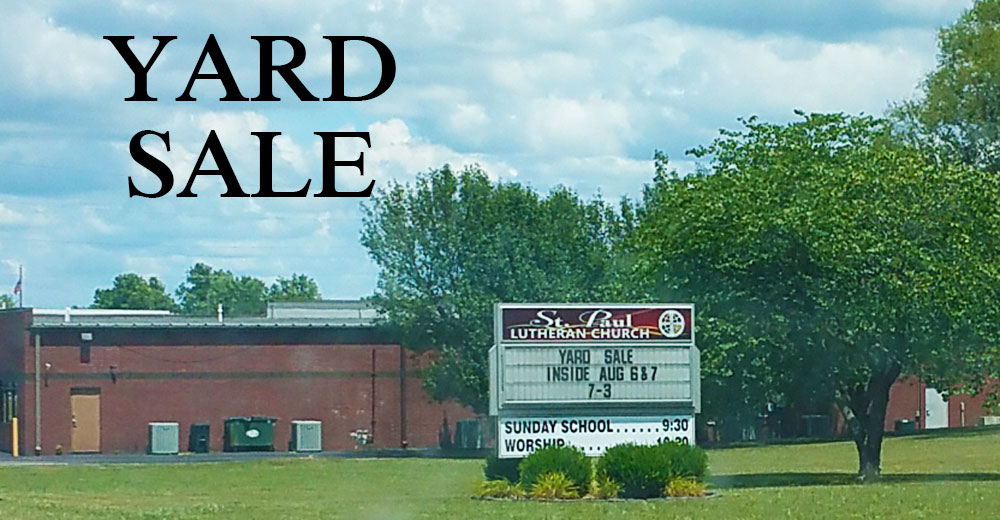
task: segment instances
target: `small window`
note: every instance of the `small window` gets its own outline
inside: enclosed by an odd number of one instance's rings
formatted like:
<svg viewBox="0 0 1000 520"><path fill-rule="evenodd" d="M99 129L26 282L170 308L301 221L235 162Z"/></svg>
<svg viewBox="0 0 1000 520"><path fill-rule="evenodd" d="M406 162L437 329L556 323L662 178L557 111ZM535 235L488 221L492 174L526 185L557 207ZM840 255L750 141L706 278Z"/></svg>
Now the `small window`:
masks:
<svg viewBox="0 0 1000 520"><path fill-rule="evenodd" d="M80 346L80 363L85 364L89 364L91 361L91 343L88 341L83 341Z"/></svg>

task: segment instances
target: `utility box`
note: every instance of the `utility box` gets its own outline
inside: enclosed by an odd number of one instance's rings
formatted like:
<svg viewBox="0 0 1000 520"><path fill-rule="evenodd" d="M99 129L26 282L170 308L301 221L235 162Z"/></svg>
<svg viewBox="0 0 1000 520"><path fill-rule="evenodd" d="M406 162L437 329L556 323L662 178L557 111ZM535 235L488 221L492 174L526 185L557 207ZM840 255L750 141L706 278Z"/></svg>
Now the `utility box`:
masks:
<svg viewBox="0 0 1000 520"><path fill-rule="evenodd" d="M302 452L317 452L322 451L322 422L313 420L296 420L292 421L291 436L289 447L289 451Z"/></svg>
<svg viewBox="0 0 1000 520"><path fill-rule="evenodd" d="M832 436L832 423L829 415L813 414L811 415L802 415L803 431L804 437L821 438L826 438Z"/></svg>
<svg viewBox="0 0 1000 520"><path fill-rule="evenodd" d="M147 451L150 454L165 455L176 455L179 451L179 423L157 422L148 423L148 438Z"/></svg>
<svg viewBox="0 0 1000 520"><path fill-rule="evenodd" d="M210 424L206 423L194 423L190 425L188 445L188 451L195 453L208 453L210 450Z"/></svg>
<svg viewBox="0 0 1000 520"><path fill-rule="evenodd" d="M224 425L224 451L228 452L243 451L274 451L273 443L275 418L255 416L251 417L231 417L226 419Z"/></svg>
<svg viewBox="0 0 1000 520"><path fill-rule="evenodd" d="M464 419L456 421L453 448L472 450L480 449L484 447L482 422L478 419Z"/></svg>

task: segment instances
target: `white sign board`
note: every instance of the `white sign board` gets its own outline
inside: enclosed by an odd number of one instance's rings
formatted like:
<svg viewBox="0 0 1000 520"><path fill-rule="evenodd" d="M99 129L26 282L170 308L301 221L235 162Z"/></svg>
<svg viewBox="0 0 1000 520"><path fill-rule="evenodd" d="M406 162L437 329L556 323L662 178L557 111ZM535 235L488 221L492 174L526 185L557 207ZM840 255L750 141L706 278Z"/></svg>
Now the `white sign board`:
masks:
<svg viewBox="0 0 1000 520"><path fill-rule="evenodd" d="M490 412L498 421L498 457L505 458L523 457L545 446L575 446L589 456L600 456L608 447L628 443L650 445L665 442L695 443L694 415L700 412L700 354L695 343L694 304L640 304L500 303L495 308L494 348L490 352Z"/></svg>
<svg viewBox="0 0 1000 520"><path fill-rule="evenodd" d="M665 415L659 416L627 417L608 416L602 417L585 416L575 417L503 417L499 419L498 443L499 457L504 458L525 457L537 449L551 445L562 446L571 445L580 449L588 456L600 456L607 449L618 444L631 443L643 445L652 445L667 441L694 444L694 418L689 415Z"/></svg>
<svg viewBox="0 0 1000 520"><path fill-rule="evenodd" d="M505 403L541 401L594 402L623 401L635 402L691 401L692 378L691 349L674 347L568 346L547 348L533 345L529 346L510 346L505 349L502 369Z"/></svg>

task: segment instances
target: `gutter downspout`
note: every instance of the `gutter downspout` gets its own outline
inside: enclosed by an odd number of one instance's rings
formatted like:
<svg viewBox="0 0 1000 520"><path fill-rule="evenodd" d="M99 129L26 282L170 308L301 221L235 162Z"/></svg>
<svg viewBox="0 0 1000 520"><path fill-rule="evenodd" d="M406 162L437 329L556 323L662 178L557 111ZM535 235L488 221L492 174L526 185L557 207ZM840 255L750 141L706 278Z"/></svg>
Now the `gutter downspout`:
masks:
<svg viewBox="0 0 1000 520"><path fill-rule="evenodd" d="M370 395L371 405L371 414L370 439L374 439L376 423L376 376L376 349L373 347L371 351L371 391Z"/></svg>
<svg viewBox="0 0 1000 520"><path fill-rule="evenodd" d="M40 355L40 346L41 342L40 333L35 333L34 363L34 387L35 409L35 456L40 455L42 450L41 441L41 398Z"/></svg>
<svg viewBox="0 0 1000 520"><path fill-rule="evenodd" d="M406 359L405 348L399 344L399 375L400 395L399 399L400 409L400 447L404 449L408 447L406 405Z"/></svg>

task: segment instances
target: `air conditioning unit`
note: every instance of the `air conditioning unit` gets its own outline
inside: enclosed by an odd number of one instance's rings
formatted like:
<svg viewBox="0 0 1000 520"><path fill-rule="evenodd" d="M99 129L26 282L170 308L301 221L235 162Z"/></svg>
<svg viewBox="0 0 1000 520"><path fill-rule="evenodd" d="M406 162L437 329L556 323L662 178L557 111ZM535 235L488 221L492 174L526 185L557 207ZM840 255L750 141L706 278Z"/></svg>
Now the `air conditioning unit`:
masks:
<svg viewBox="0 0 1000 520"><path fill-rule="evenodd" d="M153 454L178 454L179 450L179 424L174 422L151 422L148 426L148 453Z"/></svg>
<svg viewBox="0 0 1000 520"><path fill-rule="evenodd" d="M1000 416L981 416L980 419L980 426L993 426L1000 425Z"/></svg>
<svg viewBox="0 0 1000 520"><path fill-rule="evenodd" d="M320 421L308 420L296 420L291 423L292 427L290 447L290 451L303 452L318 452L322 450L322 425Z"/></svg>

